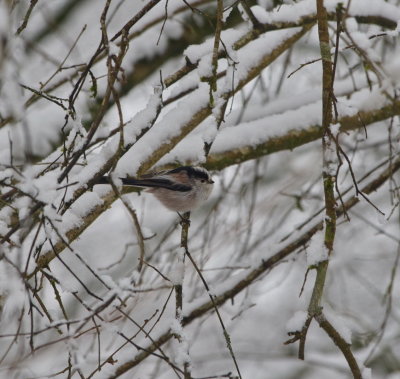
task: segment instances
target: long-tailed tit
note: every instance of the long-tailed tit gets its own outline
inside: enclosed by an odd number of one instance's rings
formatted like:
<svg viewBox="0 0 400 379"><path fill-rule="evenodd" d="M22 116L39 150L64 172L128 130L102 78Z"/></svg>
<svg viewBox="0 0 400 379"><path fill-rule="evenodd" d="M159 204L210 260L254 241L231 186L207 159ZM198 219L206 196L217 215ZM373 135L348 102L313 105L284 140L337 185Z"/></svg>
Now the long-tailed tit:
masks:
<svg viewBox="0 0 400 379"><path fill-rule="evenodd" d="M212 190L214 182L206 169L199 167L183 166L172 170L159 172L151 175L145 175L139 178L121 178L123 185L142 187L150 187L147 191L151 193L166 207L171 210L179 212L188 212L200 206L203 202L207 200ZM103 184L110 183L109 177L103 177L98 184Z"/></svg>

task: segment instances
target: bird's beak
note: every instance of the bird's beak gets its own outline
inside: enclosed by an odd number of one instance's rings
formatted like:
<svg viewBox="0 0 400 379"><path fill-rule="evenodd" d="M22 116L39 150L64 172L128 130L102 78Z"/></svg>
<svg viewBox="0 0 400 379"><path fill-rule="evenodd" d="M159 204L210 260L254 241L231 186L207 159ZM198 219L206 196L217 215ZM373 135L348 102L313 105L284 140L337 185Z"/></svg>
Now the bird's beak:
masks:
<svg viewBox="0 0 400 379"><path fill-rule="evenodd" d="M208 184L214 184L214 182L211 178L208 182L210 183Z"/></svg>

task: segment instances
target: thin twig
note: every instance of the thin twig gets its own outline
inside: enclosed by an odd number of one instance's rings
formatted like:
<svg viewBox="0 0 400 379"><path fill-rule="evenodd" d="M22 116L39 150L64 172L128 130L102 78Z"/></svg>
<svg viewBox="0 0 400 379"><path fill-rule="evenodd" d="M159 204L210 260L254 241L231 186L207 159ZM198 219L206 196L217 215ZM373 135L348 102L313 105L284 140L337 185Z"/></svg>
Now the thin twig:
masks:
<svg viewBox="0 0 400 379"><path fill-rule="evenodd" d="M27 25L31 14L38 1L39 0L31 0L30 3L29 7L26 13L22 23L18 29L17 28L16 35L22 34L20 33L25 29Z"/></svg>

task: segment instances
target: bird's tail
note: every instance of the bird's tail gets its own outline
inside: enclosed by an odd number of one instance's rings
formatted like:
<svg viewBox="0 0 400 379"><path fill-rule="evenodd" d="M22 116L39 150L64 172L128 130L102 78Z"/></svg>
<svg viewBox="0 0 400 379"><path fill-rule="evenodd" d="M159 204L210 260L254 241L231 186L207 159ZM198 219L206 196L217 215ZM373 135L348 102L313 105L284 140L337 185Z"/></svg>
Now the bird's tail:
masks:
<svg viewBox="0 0 400 379"><path fill-rule="evenodd" d="M151 188L163 188L183 192L187 192L192 188L189 186L172 182L168 179L160 178L138 179L134 178L120 178L123 184L123 185L140 187ZM109 176L102 176L96 184L110 184L111 180Z"/></svg>
<svg viewBox="0 0 400 379"><path fill-rule="evenodd" d="M152 187L156 186L155 184L150 181L152 180L144 180L132 178L118 178L122 181L123 185L133 186L146 187ZM97 184L111 184L112 182L111 178L108 176L102 176L97 182Z"/></svg>

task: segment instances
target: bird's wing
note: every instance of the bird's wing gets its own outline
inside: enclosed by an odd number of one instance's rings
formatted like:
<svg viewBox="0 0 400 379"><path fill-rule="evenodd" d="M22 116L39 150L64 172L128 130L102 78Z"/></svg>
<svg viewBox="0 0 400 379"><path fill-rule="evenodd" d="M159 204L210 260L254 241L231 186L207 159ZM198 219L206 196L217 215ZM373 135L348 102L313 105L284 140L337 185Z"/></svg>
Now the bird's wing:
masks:
<svg viewBox="0 0 400 379"><path fill-rule="evenodd" d="M191 186L186 185L174 182L168 179L164 178L155 178L143 179L125 178L121 178L124 185L138 186L142 187L163 188L175 191L183 192L187 192L191 190Z"/></svg>

